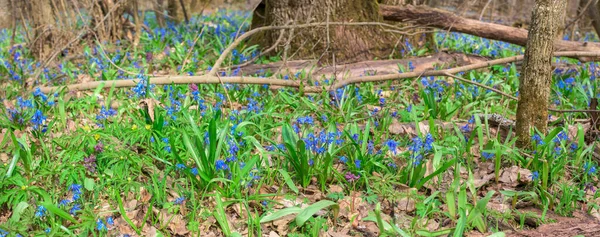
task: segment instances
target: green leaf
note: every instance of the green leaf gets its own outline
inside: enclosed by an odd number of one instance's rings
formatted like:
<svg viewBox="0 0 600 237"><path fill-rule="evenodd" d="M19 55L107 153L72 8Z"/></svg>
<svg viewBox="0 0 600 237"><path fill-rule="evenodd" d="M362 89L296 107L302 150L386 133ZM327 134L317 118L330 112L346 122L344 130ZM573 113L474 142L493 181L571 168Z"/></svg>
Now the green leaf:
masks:
<svg viewBox="0 0 600 237"><path fill-rule="evenodd" d="M93 191L95 184L94 180L90 178L85 178L84 181L84 188L89 191Z"/></svg>
<svg viewBox="0 0 600 237"><path fill-rule="evenodd" d="M493 234L488 236L489 237L504 237L507 235L503 232L497 232Z"/></svg>
<svg viewBox="0 0 600 237"><path fill-rule="evenodd" d="M302 226L302 225L311 217L317 212L320 210L331 206L334 210L334 218L337 217L337 214L339 210L339 205L336 203L332 201L326 200L322 200L318 202L311 205L306 208L300 213L298 215L295 220L298 227Z"/></svg>
<svg viewBox="0 0 600 237"><path fill-rule="evenodd" d="M423 178L415 187L415 188L419 189L425 185L429 180L445 171L456 163L456 158L447 162L441 167L428 176Z"/></svg>
<svg viewBox="0 0 600 237"><path fill-rule="evenodd" d="M19 203L13 209L12 215L10 221L13 222L18 223L20 220L21 215L26 208L30 206L29 205L27 202L23 201Z"/></svg>
<svg viewBox="0 0 600 237"><path fill-rule="evenodd" d="M302 208L298 207L290 207L275 212L261 218L260 223L264 223L276 220L291 214L297 214L301 212L302 210Z"/></svg>
<svg viewBox="0 0 600 237"><path fill-rule="evenodd" d="M434 237L443 235L447 235L446 236L451 233L453 229L451 227L450 229L446 229L435 231L421 230L417 230L416 233L417 235L427 237Z"/></svg>
<svg viewBox="0 0 600 237"><path fill-rule="evenodd" d="M222 201L221 196L219 192L217 192L216 195L215 199L216 203L216 209L213 213L213 215L219 224L224 235L227 236L231 236L231 232L227 218L225 213L225 209L226 207Z"/></svg>
<svg viewBox="0 0 600 237"><path fill-rule="evenodd" d="M296 187L287 171L283 170L284 169L279 169L279 173L283 176L285 182L289 188L297 194L299 193L299 191L297 187Z"/></svg>
<svg viewBox="0 0 600 237"><path fill-rule="evenodd" d="M453 235L455 237L462 237L467 224L467 219L465 210L462 208L460 208L459 211L459 216L458 222L455 228Z"/></svg>
<svg viewBox="0 0 600 237"><path fill-rule="evenodd" d="M116 197L118 204L119 209L119 213L120 213L122 218L129 224L138 235L141 233L139 229L137 227L126 214L126 212L123 205L122 199L118 190L115 190Z"/></svg>
<svg viewBox="0 0 600 237"><path fill-rule="evenodd" d="M50 212L62 218L70 221L73 223L79 224L78 223L78 221L73 218L70 214L57 207L51 203L47 202L42 202L41 206L42 205Z"/></svg>

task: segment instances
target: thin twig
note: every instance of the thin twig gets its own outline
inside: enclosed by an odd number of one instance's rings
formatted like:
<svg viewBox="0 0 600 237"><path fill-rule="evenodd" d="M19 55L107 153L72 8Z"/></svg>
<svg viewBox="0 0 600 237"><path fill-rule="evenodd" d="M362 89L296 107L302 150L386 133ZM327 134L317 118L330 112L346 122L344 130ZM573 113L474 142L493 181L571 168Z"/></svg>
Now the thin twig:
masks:
<svg viewBox="0 0 600 237"><path fill-rule="evenodd" d="M507 94L499 90L480 83L462 78L449 73L447 73L444 75L461 81L466 83L476 85L476 86L484 88L488 90L493 91L508 98L515 100L518 100L518 98L514 96Z"/></svg>
<svg viewBox="0 0 600 237"><path fill-rule="evenodd" d="M181 74L185 69L186 63L187 65L188 60L192 53L196 45L196 44L200 37L203 33L206 27L202 27L202 29L198 35L196 36L192 45L188 51L183 61L183 63L181 67L181 69L179 73Z"/></svg>
<svg viewBox="0 0 600 237"><path fill-rule="evenodd" d="M234 65L223 69L226 70L231 69L244 67L249 65L253 63L256 60L276 49L279 44L283 38L285 31L286 30L280 30L280 34L278 38L274 44L272 46L265 50L260 53L260 54L245 62L237 65Z"/></svg>

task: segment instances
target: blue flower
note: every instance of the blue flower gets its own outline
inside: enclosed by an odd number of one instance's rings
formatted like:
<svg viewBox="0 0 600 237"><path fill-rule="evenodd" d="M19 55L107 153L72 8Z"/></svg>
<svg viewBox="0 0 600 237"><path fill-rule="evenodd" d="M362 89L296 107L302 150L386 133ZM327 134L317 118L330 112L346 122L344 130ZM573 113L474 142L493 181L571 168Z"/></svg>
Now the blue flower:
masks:
<svg viewBox="0 0 600 237"><path fill-rule="evenodd" d="M595 166L591 166L588 171L588 173L587 171L588 175L592 175L596 173L597 169Z"/></svg>
<svg viewBox="0 0 600 237"><path fill-rule="evenodd" d="M568 141L569 139L567 134L563 131L562 131L557 134L557 136L552 140L556 143L560 143L562 141Z"/></svg>
<svg viewBox="0 0 600 237"><path fill-rule="evenodd" d="M103 221L100 219L98 219L96 223L97 224L96 229L99 231L107 230L107 228Z"/></svg>
<svg viewBox="0 0 600 237"><path fill-rule="evenodd" d="M354 161L354 163L356 168L359 169L361 168L361 160L357 159Z"/></svg>
<svg viewBox="0 0 600 237"><path fill-rule="evenodd" d="M532 180L532 181L536 181L539 177L539 173L538 171L534 171L530 176Z"/></svg>
<svg viewBox="0 0 600 237"><path fill-rule="evenodd" d="M110 226L114 225L114 221L112 217L110 216L108 217L107 217L106 221L109 226Z"/></svg>
<svg viewBox="0 0 600 237"><path fill-rule="evenodd" d="M176 205L180 205L183 204L184 200L185 202L185 198L186 197L182 196L177 198L172 202Z"/></svg>
<svg viewBox="0 0 600 237"><path fill-rule="evenodd" d="M82 185L78 184L72 184L69 188L69 190L73 192L74 193L81 193L81 191Z"/></svg>
<svg viewBox="0 0 600 237"><path fill-rule="evenodd" d="M571 151L574 151L578 149L578 147L577 143L571 143L570 148Z"/></svg>
<svg viewBox="0 0 600 237"><path fill-rule="evenodd" d="M9 233L6 231L2 229L0 229L0 237L7 237Z"/></svg>
<svg viewBox="0 0 600 237"><path fill-rule="evenodd" d="M37 97L41 97L42 101L46 102L47 100L47 96L42 92L41 91L39 87L37 87L33 93L34 96Z"/></svg>
<svg viewBox="0 0 600 237"><path fill-rule="evenodd" d="M486 160L492 159L495 155L494 153L483 152L482 155Z"/></svg>
<svg viewBox="0 0 600 237"><path fill-rule="evenodd" d="M46 121L46 117L41 110L36 110L33 116L32 117L31 121L34 125L33 128L36 129Z"/></svg>
<svg viewBox="0 0 600 237"><path fill-rule="evenodd" d="M186 167L186 165L184 164L179 163L177 164L176 165L176 170L180 170L178 171L185 169Z"/></svg>
<svg viewBox="0 0 600 237"><path fill-rule="evenodd" d="M67 199L64 199L60 201L58 205L58 207L63 207L69 204L71 201Z"/></svg>
<svg viewBox="0 0 600 237"><path fill-rule="evenodd" d="M538 134L534 134L532 137L532 141L536 142L537 145L543 145L544 143L540 135Z"/></svg>
<svg viewBox="0 0 600 237"><path fill-rule="evenodd" d="M224 162L226 161L221 160L217 160L215 166L215 167L217 171L222 170L229 170L229 166Z"/></svg>
<svg viewBox="0 0 600 237"><path fill-rule="evenodd" d="M432 149L432 145L434 141L434 139L430 133L429 132L426 136L424 147L425 151L431 151Z"/></svg>
<svg viewBox="0 0 600 237"><path fill-rule="evenodd" d="M397 144L398 146L397 142L391 139L387 141L386 144L388 146L389 150L393 152L394 155L398 154L397 153Z"/></svg>
<svg viewBox="0 0 600 237"><path fill-rule="evenodd" d="M45 233L48 234L53 230L49 227L45 229Z"/></svg>
<svg viewBox="0 0 600 237"><path fill-rule="evenodd" d="M189 171L195 176L196 176L200 173L198 173L198 168L196 167L193 168Z"/></svg>
<svg viewBox="0 0 600 237"><path fill-rule="evenodd" d="M39 218L43 218L44 217L47 215L47 210L44 206L40 205L37 208L36 212L35 213L35 217Z"/></svg>
<svg viewBox="0 0 600 237"><path fill-rule="evenodd" d="M75 204L70 210L69 212L70 214L75 216L77 211L81 210L81 205L79 204Z"/></svg>
<svg viewBox="0 0 600 237"><path fill-rule="evenodd" d="M346 163L348 161L346 157L345 156L341 156L340 155L339 160L341 163Z"/></svg>

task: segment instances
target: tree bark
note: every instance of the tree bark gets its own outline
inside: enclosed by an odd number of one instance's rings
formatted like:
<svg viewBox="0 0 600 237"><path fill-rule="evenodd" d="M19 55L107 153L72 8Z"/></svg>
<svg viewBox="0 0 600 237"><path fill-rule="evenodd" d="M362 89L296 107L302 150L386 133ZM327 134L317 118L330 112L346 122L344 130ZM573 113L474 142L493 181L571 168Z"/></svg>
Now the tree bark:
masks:
<svg viewBox="0 0 600 237"><path fill-rule="evenodd" d="M522 75L519 87L520 98L518 104L516 126L516 133L518 137L517 145L521 147L529 147L531 140L531 132L534 127L541 133L546 133L548 118L548 103L552 78L551 60L554 49L554 40L564 17L566 5L566 0L536 0L536 5L533 12L530 30L525 52Z"/></svg>
<svg viewBox="0 0 600 237"><path fill-rule="evenodd" d="M33 54L40 60L45 59L47 55L52 49L54 39L53 34L57 29L54 24L55 23L55 19L50 2L50 0L40 0L38 1L28 1L26 6L27 10L27 14L30 18L31 22L31 27L33 30L33 37L30 39L29 46Z"/></svg>
<svg viewBox="0 0 600 237"><path fill-rule="evenodd" d="M189 21L193 15L201 13L206 4L206 0L165 0L168 1L167 7L168 13L172 20L178 23L185 21Z"/></svg>
<svg viewBox="0 0 600 237"><path fill-rule="evenodd" d="M378 58L388 58L399 38L379 27L373 26L328 26L303 29L292 29L285 32L282 40L278 40L281 31L267 31L255 34L249 41L253 44L257 44L264 48L268 48L275 44L279 44L274 53L282 53L283 55L306 59L316 59L325 64L353 62ZM268 25L284 25L314 22L381 22L383 19L379 13L377 0L263 0L255 9L252 24L252 29Z"/></svg>
<svg viewBox="0 0 600 237"><path fill-rule="evenodd" d="M589 6L587 10L587 12L590 17L592 21L592 25L594 28L598 36L600 36L600 1L594 0L588 0L585 2L594 1L595 1L595 4Z"/></svg>
<svg viewBox="0 0 600 237"><path fill-rule="evenodd" d="M445 11L431 8L424 6L414 6L408 5L401 7L394 6L380 5L380 10L385 20L408 22L414 22L418 24L472 35L490 39L502 41L526 47L528 39L528 34L527 30L508 26L478 21L460 17L452 13ZM600 50L600 44L591 42L580 42L560 40L554 40L554 47L555 51L596 51ZM581 58L585 61L591 59Z"/></svg>

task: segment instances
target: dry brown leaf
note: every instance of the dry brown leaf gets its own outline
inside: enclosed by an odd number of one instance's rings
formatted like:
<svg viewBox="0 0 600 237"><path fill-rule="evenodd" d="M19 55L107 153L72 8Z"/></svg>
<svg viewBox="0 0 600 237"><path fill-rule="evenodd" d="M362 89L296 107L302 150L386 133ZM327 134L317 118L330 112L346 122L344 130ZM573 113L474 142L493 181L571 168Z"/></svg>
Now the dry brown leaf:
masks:
<svg viewBox="0 0 600 237"><path fill-rule="evenodd" d="M154 122L155 118L154 109L156 106L162 106L161 102L155 99L151 98L141 99L138 105L139 107L144 109L147 110L148 113L152 122Z"/></svg>
<svg viewBox="0 0 600 237"><path fill-rule="evenodd" d="M337 185L330 185L329 188L329 193L341 193L343 192L343 188L341 186Z"/></svg>
<svg viewBox="0 0 600 237"><path fill-rule="evenodd" d="M89 74L81 73L83 74L78 74L77 77L76 81L79 83L86 83L94 81Z"/></svg>
<svg viewBox="0 0 600 237"><path fill-rule="evenodd" d="M397 135L401 135L416 136L418 135L414 126L414 124L403 123L399 123L396 119L388 128L391 134Z"/></svg>
<svg viewBox="0 0 600 237"><path fill-rule="evenodd" d="M141 187L140 190L140 201L145 204L147 204L152 197L152 195L143 187Z"/></svg>
<svg viewBox="0 0 600 237"><path fill-rule="evenodd" d="M313 185L309 185L309 186L303 189L302 188L302 192L308 200L312 203L314 203L321 200L325 198L325 197L321 191L320 190L320 189Z"/></svg>
<svg viewBox="0 0 600 237"><path fill-rule="evenodd" d="M142 232L141 236L153 236L151 237L157 236L157 233L158 231L154 226L150 225L144 225L143 229L142 227Z"/></svg>
<svg viewBox="0 0 600 237"><path fill-rule="evenodd" d="M511 206L507 204L503 203L498 203L498 202L494 200L491 200L487 203L486 208L489 210L493 210L503 213L510 210L511 208Z"/></svg>
<svg viewBox="0 0 600 237"><path fill-rule="evenodd" d="M513 166L506 168L502 169L501 175L500 176L499 181L512 187L516 187L519 183L528 183L531 179L531 171L526 169L520 168L517 166Z"/></svg>
<svg viewBox="0 0 600 237"><path fill-rule="evenodd" d="M281 236L274 231L270 231L268 237L279 237Z"/></svg>
<svg viewBox="0 0 600 237"><path fill-rule="evenodd" d="M134 232L135 232L127 222L121 217L115 219L115 226L119 233L124 234L128 234L133 236Z"/></svg>
<svg viewBox="0 0 600 237"><path fill-rule="evenodd" d="M0 153L0 162L5 163L3 164L7 164L9 159L9 156L5 153Z"/></svg>
<svg viewBox="0 0 600 237"><path fill-rule="evenodd" d="M348 235L349 230L347 229L343 229L342 231L334 232L336 231L331 231L331 230L326 233L331 237L350 237L352 236Z"/></svg>
<svg viewBox="0 0 600 237"><path fill-rule="evenodd" d="M287 216L286 216L277 220L273 221L273 225L275 226L277 231L279 235L286 236L288 232L289 228L289 224L294 218L295 220L295 215L289 215Z"/></svg>
<svg viewBox="0 0 600 237"><path fill-rule="evenodd" d="M417 208L415 207L416 203L415 200L411 198L406 197L402 197L397 203L398 212L399 211L408 212L408 213L412 212Z"/></svg>

